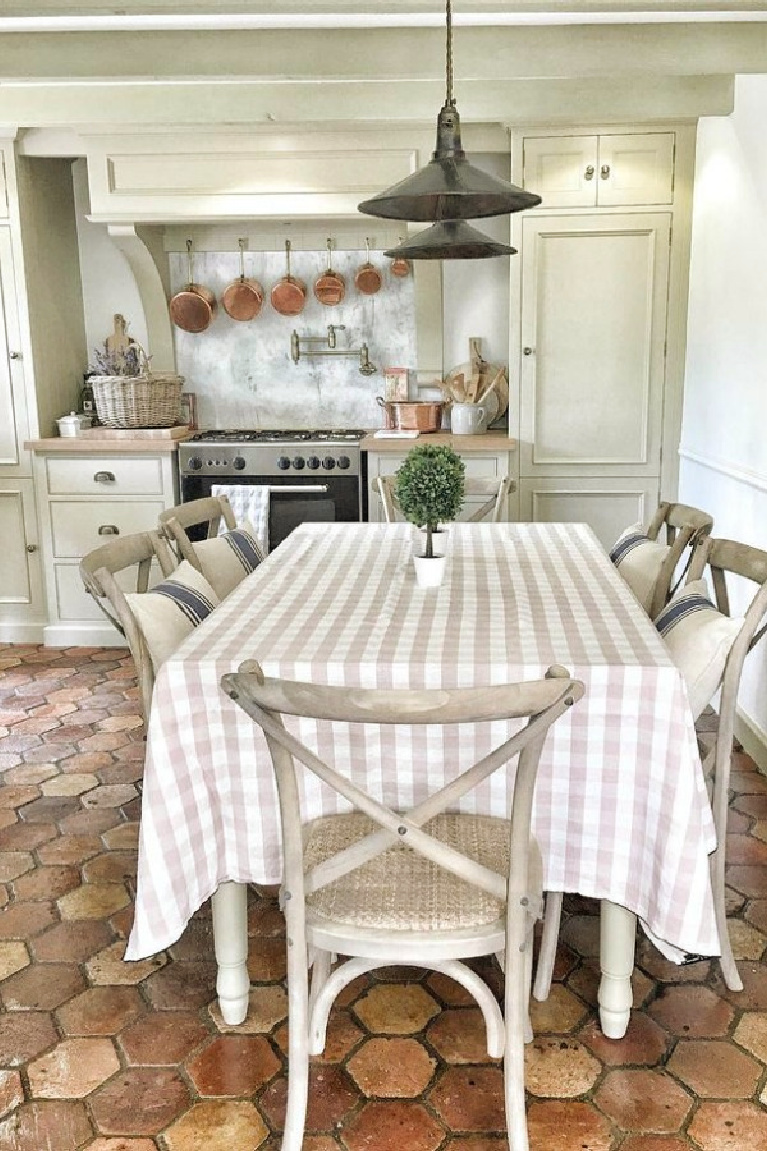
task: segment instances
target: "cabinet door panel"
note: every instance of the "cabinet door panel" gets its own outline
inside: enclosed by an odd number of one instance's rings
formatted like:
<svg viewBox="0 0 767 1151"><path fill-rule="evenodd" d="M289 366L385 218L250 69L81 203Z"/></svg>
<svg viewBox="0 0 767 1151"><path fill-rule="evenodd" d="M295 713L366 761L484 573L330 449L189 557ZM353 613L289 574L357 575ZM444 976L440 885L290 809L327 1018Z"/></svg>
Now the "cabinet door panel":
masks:
<svg viewBox="0 0 767 1151"><path fill-rule="evenodd" d="M625 528L639 521L647 523L657 506L659 497L659 482L657 478L623 479L615 482L603 479L541 478L525 479L520 482L520 511L522 519L534 522L584 522L589 524L607 550Z"/></svg>
<svg viewBox="0 0 767 1151"><path fill-rule="evenodd" d="M14 373L21 372L21 362L10 358L11 351L17 351L19 343L17 309L13 280L12 255L9 227L0 227L0 464L16 466L19 462L18 431L21 412L17 412L14 393Z"/></svg>
<svg viewBox="0 0 767 1151"><path fill-rule="evenodd" d="M526 351L521 364L521 474L658 474L665 363L665 331L670 221L665 215L566 218L527 218L523 225L522 343Z"/></svg>
<svg viewBox="0 0 767 1151"><path fill-rule="evenodd" d="M0 538L3 543L0 559L0 603L3 607L2 617L4 621L25 618L30 607L40 610L42 602L42 580L38 547L33 483L31 479L17 478L8 480L0 480ZM7 610L7 605L19 605L19 612L11 608Z"/></svg>
<svg viewBox="0 0 767 1151"><path fill-rule="evenodd" d="M600 206L615 206L671 204L673 197L674 133L648 133L600 136L599 141L599 176L597 201Z"/></svg>
<svg viewBox="0 0 767 1151"><path fill-rule="evenodd" d="M523 145L523 187L542 196L544 206L555 205L561 207L592 207L596 204L598 147L596 136L574 136L570 137L543 137L525 138Z"/></svg>

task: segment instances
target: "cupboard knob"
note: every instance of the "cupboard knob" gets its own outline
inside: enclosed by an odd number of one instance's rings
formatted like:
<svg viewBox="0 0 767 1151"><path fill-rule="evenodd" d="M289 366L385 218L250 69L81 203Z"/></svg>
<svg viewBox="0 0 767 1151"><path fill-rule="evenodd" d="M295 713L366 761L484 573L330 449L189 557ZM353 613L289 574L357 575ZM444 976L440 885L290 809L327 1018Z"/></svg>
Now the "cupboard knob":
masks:
<svg viewBox="0 0 767 1151"><path fill-rule="evenodd" d="M106 524L98 527L98 534L104 536L115 536L120 534L119 529L116 525Z"/></svg>
<svg viewBox="0 0 767 1151"><path fill-rule="evenodd" d="M600 170L600 176L602 180L607 180L610 176L611 170L609 164L603 164Z"/></svg>
<svg viewBox="0 0 767 1151"><path fill-rule="evenodd" d="M595 169L594 165L590 164L586 167L584 174L585 180L589 181L593 179L595 173Z"/></svg>
<svg viewBox="0 0 767 1151"><path fill-rule="evenodd" d="M31 554L38 550L38 545L34 544L26 544L26 551Z"/></svg>
<svg viewBox="0 0 767 1151"><path fill-rule="evenodd" d="M18 351L10 351L10 360L22 360L22 353Z"/></svg>
<svg viewBox="0 0 767 1151"><path fill-rule="evenodd" d="M534 354L534 349L528 345L523 348L523 356L530 356Z"/></svg>

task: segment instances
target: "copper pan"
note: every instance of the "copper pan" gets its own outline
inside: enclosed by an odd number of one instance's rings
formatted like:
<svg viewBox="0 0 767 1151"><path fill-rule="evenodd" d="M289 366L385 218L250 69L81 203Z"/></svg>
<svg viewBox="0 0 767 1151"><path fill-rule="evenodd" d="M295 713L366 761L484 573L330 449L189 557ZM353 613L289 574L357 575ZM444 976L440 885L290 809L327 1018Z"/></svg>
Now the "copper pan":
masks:
<svg viewBox="0 0 767 1151"><path fill-rule="evenodd" d="M263 287L256 279L245 277L244 264L244 249L246 242L242 237L238 242L240 253L240 276L227 287L222 296L222 303L225 310L230 317L239 321L248 321L257 317L261 310L263 303Z"/></svg>
<svg viewBox="0 0 767 1151"><path fill-rule="evenodd" d="M402 278L408 276L412 270L412 266L409 260L405 257L401 256L397 256L392 259L390 269L393 275ZM400 237L400 243L402 243L402 237Z"/></svg>
<svg viewBox="0 0 767 1151"><path fill-rule="evenodd" d="M345 280L331 268L332 237L327 239L328 262L326 271L317 278L314 285L314 295L320 303L327 306L334 306L340 304L345 295Z"/></svg>
<svg viewBox="0 0 767 1151"><path fill-rule="evenodd" d="M193 282L192 250L193 241L189 238L186 242L188 261L188 273L189 281L185 289L175 294L171 299L169 305L170 316L175 325L185 331L192 333L199 333L207 329L217 310L215 295L202 285Z"/></svg>
<svg viewBox="0 0 767 1151"><path fill-rule="evenodd" d="M286 275L272 287L270 297L273 308L280 314L286 316L293 316L299 314L303 309L306 299L306 284L301 280L290 275L290 256L291 244L290 240L285 240L286 264Z"/></svg>
<svg viewBox="0 0 767 1151"><path fill-rule="evenodd" d="M380 273L370 261L370 251L369 238L366 237L366 262L360 266L355 275L355 285L360 292L367 295L371 295L375 294L380 290L382 283L382 278Z"/></svg>

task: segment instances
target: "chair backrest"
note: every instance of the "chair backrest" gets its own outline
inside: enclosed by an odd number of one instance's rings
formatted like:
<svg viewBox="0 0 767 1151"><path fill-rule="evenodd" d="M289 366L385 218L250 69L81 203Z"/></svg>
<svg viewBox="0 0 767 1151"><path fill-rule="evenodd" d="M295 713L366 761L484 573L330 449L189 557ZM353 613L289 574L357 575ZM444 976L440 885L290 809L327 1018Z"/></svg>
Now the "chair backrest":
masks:
<svg viewBox="0 0 767 1151"><path fill-rule="evenodd" d="M464 522L479 522L487 518L491 522L499 522L503 520L506 503L509 493L514 490L514 483L507 474L498 478L487 479L469 478L465 480L464 489L466 498L486 497L485 502L470 515ZM373 491L380 497L386 522L395 522L397 512L401 510L396 495L396 477L391 475L375 477L372 482Z"/></svg>
<svg viewBox="0 0 767 1151"><path fill-rule="evenodd" d="M383 690L315 685L264 677L259 664L247 660L237 672L222 676L222 688L264 731L271 754L279 792L285 860L285 886L299 900L364 864L397 843L404 843L451 872L504 900L511 875L515 890L526 891L532 799L540 755L549 726L583 695L583 685L561 667L550 668L545 679L487 687L437 690ZM320 758L285 729L283 715L354 724L438 725L506 720L528 720L520 730L427 799L405 813L392 810ZM515 756L519 756L511 806L511 855L509 876L503 877L435 839L422 828ZM381 828L305 872L296 759Z"/></svg>
<svg viewBox="0 0 767 1151"><path fill-rule="evenodd" d="M236 520L228 499L224 494L191 501L163 511L158 518L158 529L161 535L172 543L179 559L185 559L197 570L202 572L202 566L187 529L204 526L204 532L197 533L197 537L210 539L218 536L222 519L228 532L236 528Z"/></svg>
<svg viewBox="0 0 767 1151"><path fill-rule="evenodd" d="M649 614L654 619L671 597L673 593L682 581L696 550L710 534L713 527L713 517L697 508L683 504L664 501L659 506L651 521L646 533L649 539L656 540L662 533L665 537L664 541L669 547L669 553L664 561L656 583ZM674 577L678 564L689 547L686 569L674 584Z"/></svg>
<svg viewBox="0 0 767 1151"><path fill-rule="evenodd" d="M157 560L163 577L170 575L177 565L169 546L156 530L116 538L87 554L80 562L79 571L85 588L116 629L126 638L136 666L144 718L148 722L154 679L152 663L144 638L125 597L125 593L115 577L119 574L133 568L132 590L142 594L148 591L152 563Z"/></svg>

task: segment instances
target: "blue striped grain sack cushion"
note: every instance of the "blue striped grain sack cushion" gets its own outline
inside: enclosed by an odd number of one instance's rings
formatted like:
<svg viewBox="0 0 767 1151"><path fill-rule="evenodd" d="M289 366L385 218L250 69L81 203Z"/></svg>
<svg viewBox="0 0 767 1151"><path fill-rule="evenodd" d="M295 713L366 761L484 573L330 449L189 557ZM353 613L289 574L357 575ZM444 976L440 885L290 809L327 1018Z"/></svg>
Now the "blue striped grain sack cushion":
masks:
<svg viewBox="0 0 767 1151"><path fill-rule="evenodd" d="M262 560L263 556L255 533L247 522L242 527L232 530L215 538L194 543L195 551L200 561L203 573L222 601L241 581L247 575L254 571Z"/></svg>
<svg viewBox="0 0 767 1151"><path fill-rule="evenodd" d="M650 540L644 531L641 523L637 523L624 531L610 550L610 558L645 610L650 611L656 583L669 549L666 545L655 540Z"/></svg>
<svg viewBox="0 0 767 1151"><path fill-rule="evenodd" d="M184 560L171 576L154 586L149 592L127 594L126 599L145 640L156 673L164 662L176 649L185 637L207 618L220 601L216 593L203 576Z"/></svg>
<svg viewBox="0 0 767 1151"><path fill-rule="evenodd" d="M729 652L744 620L730 618L719 612L709 598L705 580L695 580L685 585L656 617L655 624L664 640L675 663L683 675L693 716L697 718L710 701L720 685Z"/></svg>

